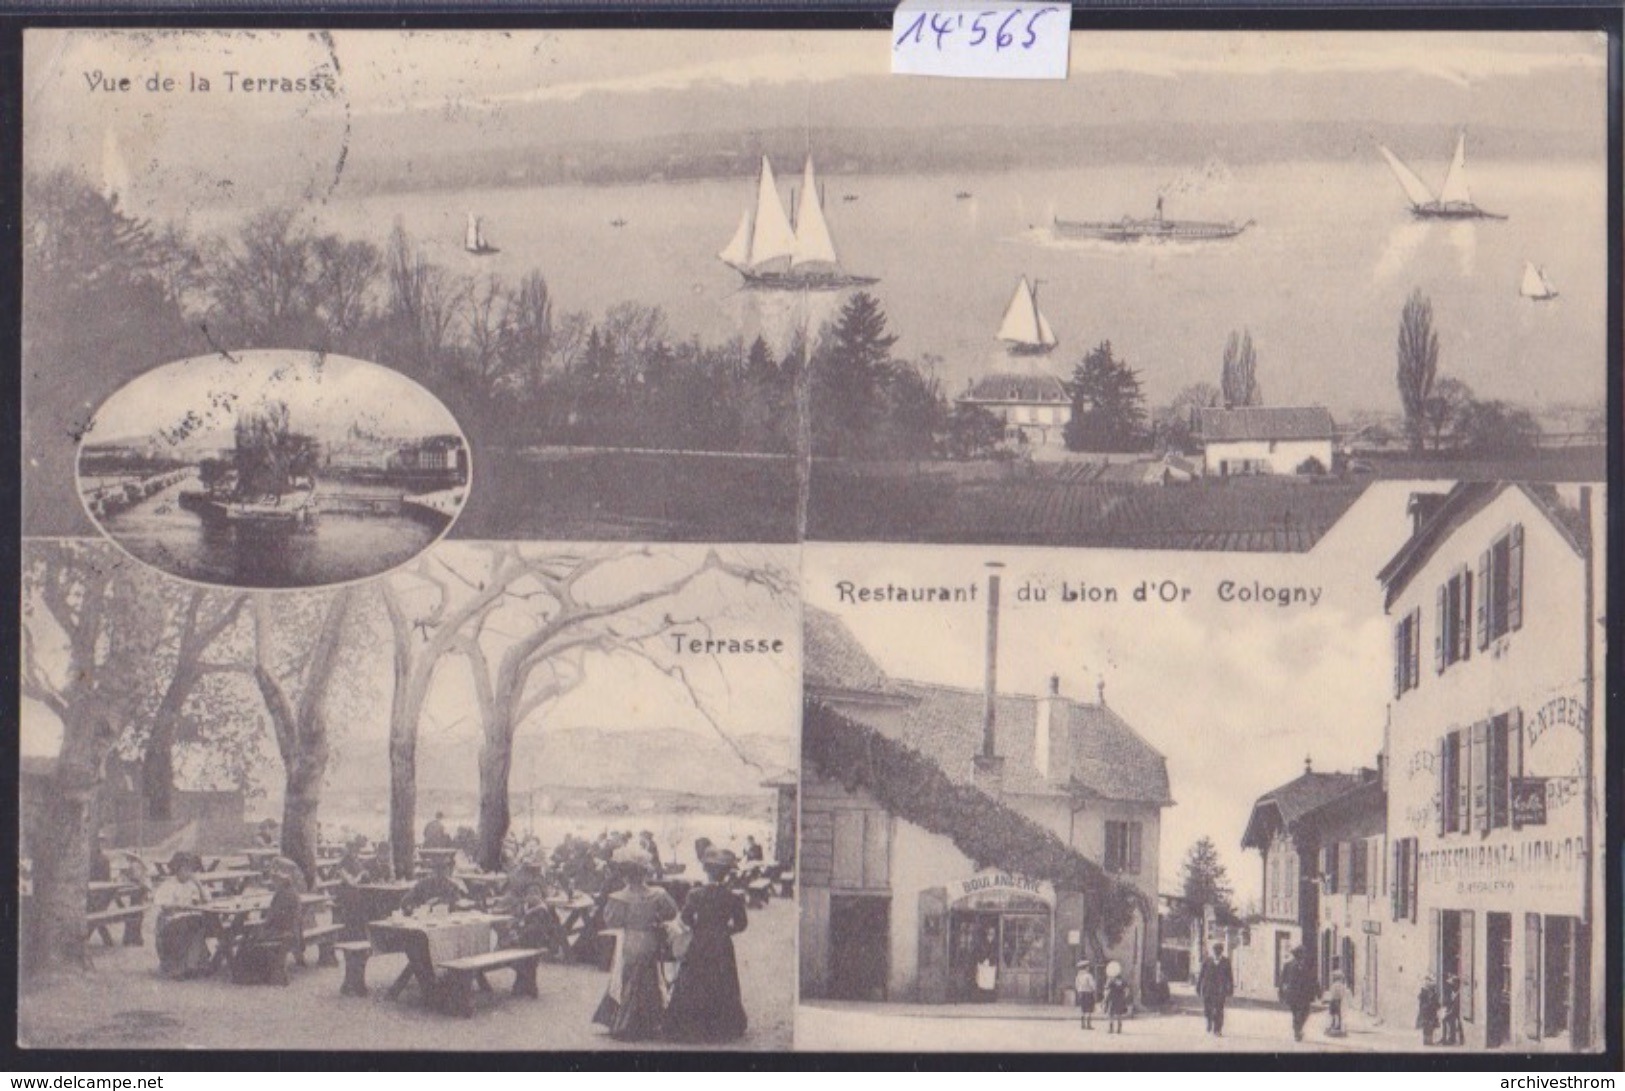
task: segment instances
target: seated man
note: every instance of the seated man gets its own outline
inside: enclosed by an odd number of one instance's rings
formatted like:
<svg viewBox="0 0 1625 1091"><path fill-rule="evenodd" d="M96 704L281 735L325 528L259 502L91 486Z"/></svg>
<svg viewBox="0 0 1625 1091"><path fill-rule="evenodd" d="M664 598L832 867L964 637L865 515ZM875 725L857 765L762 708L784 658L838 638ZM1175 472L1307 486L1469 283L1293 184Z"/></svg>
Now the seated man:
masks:
<svg viewBox="0 0 1625 1091"><path fill-rule="evenodd" d="M273 885L273 896L262 921L240 946L233 961L233 982L239 984L288 984L286 957L301 950L303 930L302 906L298 888L302 878L297 865L279 859L270 868L269 877Z"/></svg>
<svg viewBox="0 0 1625 1091"><path fill-rule="evenodd" d="M407 916L420 907L438 903L454 906L457 901L467 898L468 892L463 885L452 877L452 859L439 857L430 866L430 874L419 880L403 898L401 909Z"/></svg>
<svg viewBox="0 0 1625 1091"><path fill-rule="evenodd" d="M359 835L346 844L337 866L337 874L341 884L349 886L359 885L367 881L369 870L368 863L360 857L366 845L366 837Z"/></svg>

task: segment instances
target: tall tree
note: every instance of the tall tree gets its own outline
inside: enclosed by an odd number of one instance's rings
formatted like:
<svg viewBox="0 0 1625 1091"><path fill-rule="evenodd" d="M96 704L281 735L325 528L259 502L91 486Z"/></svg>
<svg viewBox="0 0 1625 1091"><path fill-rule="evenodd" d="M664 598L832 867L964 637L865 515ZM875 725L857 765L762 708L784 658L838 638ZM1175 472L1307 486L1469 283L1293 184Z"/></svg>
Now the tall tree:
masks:
<svg viewBox="0 0 1625 1091"><path fill-rule="evenodd" d="M358 591L353 585L335 592L317 595L260 594L254 599L251 674L272 727L284 771L282 853L300 866L310 884L316 883L317 824L322 785L330 753L329 696L344 653L358 650L343 640L347 620Z"/></svg>
<svg viewBox="0 0 1625 1091"><path fill-rule="evenodd" d="M811 366L810 412L813 431L813 454L848 458L868 453L884 441L885 394L892 371L891 350L898 338L887 331L887 319L876 298L861 290L848 299L836 318L819 339Z"/></svg>
<svg viewBox="0 0 1625 1091"><path fill-rule="evenodd" d="M1426 410L1438 370L1439 340L1433 326L1433 310L1431 302L1419 289L1414 289L1403 308L1397 340L1397 380L1411 453L1419 453L1423 450L1427 426Z"/></svg>
<svg viewBox="0 0 1625 1091"><path fill-rule="evenodd" d="M31 916L23 921L22 964L29 972L88 962L85 891L89 876L89 832L97 811L105 767L144 690L143 675L163 631L162 609L149 575L108 546L93 542L36 540L26 543L22 561L21 694L47 709L61 724L61 743L43 813L32 825L29 847L34 885Z"/></svg>
<svg viewBox="0 0 1625 1091"><path fill-rule="evenodd" d="M1181 867L1181 893L1183 901L1180 916L1190 919L1204 919L1207 908L1212 908L1221 922L1230 923L1236 920L1233 889L1223 863L1211 838L1204 836L1191 845Z"/></svg>
<svg viewBox="0 0 1625 1091"><path fill-rule="evenodd" d="M1196 410L1218 407L1223 404L1223 395L1219 387L1207 382L1198 382L1186 386L1176 393L1169 403L1156 412L1154 423L1158 438L1162 446L1170 450L1186 450L1189 446L1194 434Z"/></svg>
<svg viewBox="0 0 1625 1091"><path fill-rule="evenodd" d="M787 579L773 570L725 560L712 548L699 563L663 564L652 550L614 547L588 553L514 551L527 568L526 579L508 582L509 613L484 612L466 631L459 647L469 661L481 723L479 837L481 866L500 869L503 846L511 820L509 792L514 740L519 727L582 682L589 655L641 660L687 688L687 674L662 654L662 645L674 629L699 622L675 616L683 591L709 575L781 595ZM491 619L501 616L508 636L497 635Z"/></svg>
<svg viewBox="0 0 1625 1091"><path fill-rule="evenodd" d="M1437 379L1430 394L1424 402L1423 415L1432 437L1433 449L1437 452L1443 450L1447 435L1453 437L1465 426L1475 401L1472 389L1463 381L1450 377Z"/></svg>
<svg viewBox="0 0 1625 1091"><path fill-rule="evenodd" d="M1138 375L1127 363L1115 359L1110 341L1105 341L1089 352L1076 367L1066 389L1072 401L1072 416L1065 429L1064 436L1067 447L1074 451L1119 452L1140 450L1145 440L1145 413L1143 395Z"/></svg>
<svg viewBox="0 0 1625 1091"><path fill-rule="evenodd" d="M1236 408L1262 405L1262 389L1257 377L1257 357L1249 329L1239 332L1231 331L1223 355L1221 380L1223 400L1226 408Z"/></svg>

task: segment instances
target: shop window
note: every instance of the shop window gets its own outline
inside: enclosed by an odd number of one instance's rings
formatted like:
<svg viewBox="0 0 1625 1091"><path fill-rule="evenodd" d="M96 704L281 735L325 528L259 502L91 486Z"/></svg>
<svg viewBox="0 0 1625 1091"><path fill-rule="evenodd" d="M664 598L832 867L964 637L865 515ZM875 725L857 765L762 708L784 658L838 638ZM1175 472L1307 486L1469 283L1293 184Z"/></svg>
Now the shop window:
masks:
<svg viewBox="0 0 1625 1091"><path fill-rule="evenodd" d="M1479 602L1477 612L1478 646L1483 649L1492 641L1520 628L1523 614L1522 588L1523 578L1523 527L1516 524L1511 530L1496 539L1489 548L1480 555L1478 567Z"/></svg>
<svg viewBox="0 0 1625 1091"><path fill-rule="evenodd" d="M1142 828L1140 823L1108 820L1105 825L1106 839L1105 868L1109 873L1126 874L1139 874L1141 869Z"/></svg>
<svg viewBox="0 0 1625 1091"><path fill-rule="evenodd" d="M1462 568L1437 589L1437 629L1435 639L1435 670L1441 673L1450 665L1468 658L1471 647L1473 576L1467 569Z"/></svg>
<svg viewBox="0 0 1625 1091"><path fill-rule="evenodd" d="M1394 690L1396 698L1419 685L1420 613L1420 607L1405 615L1394 629Z"/></svg>

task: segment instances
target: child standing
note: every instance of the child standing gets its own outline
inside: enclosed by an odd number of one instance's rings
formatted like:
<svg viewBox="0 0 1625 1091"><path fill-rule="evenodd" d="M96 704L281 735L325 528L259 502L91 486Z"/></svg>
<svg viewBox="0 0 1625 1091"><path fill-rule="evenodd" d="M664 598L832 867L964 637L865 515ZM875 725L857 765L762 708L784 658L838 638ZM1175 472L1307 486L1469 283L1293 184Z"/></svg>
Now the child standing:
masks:
<svg viewBox="0 0 1625 1091"><path fill-rule="evenodd" d="M1075 989L1080 1015L1080 1029L1092 1029L1092 1018L1097 1002L1098 983L1087 960L1080 960L1077 964L1077 970L1075 978Z"/></svg>
<svg viewBox="0 0 1625 1091"><path fill-rule="evenodd" d="M1120 969L1110 977L1105 990L1105 1007L1108 1020L1108 1033L1122 1033L1123 1017L1127 1014L1130 1000L1128 987Z"/></svg>
<svg viewBox="0 0 1625 1091"><path fill-rule="evenodd" d="M1341 1038L1345 1033L1342 1014L1343 1005L1347 992L1342 972L1338 970L1333 972L1327 993L1328 1001L1329 1020L1328 1035Z"/></svg>

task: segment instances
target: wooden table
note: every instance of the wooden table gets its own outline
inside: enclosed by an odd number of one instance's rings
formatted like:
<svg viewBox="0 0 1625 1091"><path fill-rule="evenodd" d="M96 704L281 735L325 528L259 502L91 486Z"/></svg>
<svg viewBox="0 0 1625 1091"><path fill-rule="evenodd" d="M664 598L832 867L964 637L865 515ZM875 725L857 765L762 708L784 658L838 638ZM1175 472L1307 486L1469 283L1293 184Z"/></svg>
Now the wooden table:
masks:
<svg viewBox="0 0 1625 1091"><path fill-rule="evenodd" d="M217 943L211 965L212 973L229 966L241 944L262 921L272 899L271 893L218 898L195 909L205 915L208 922L209 934ZM302 925L313 928L317 923L316 915L319 910L331 904L331 898L322 894L301 894Z"/></svg>
<svg viewBox="0 0 1625 1091"><path fill-rule="evenodd" d="M368 924L368 933L375 954L404 953L409 961L386 994L394 1000L415 979L425 1000L434 999L437 963L489 952L495 948L496 926L510 922L510 917L477 911L444 913L419 913L410 917L398 914Z"/></svg>
<svg viewBox="0 0 1625 1091"><path fill-rule="evenodd" d="M345 939L353 941L366 938L368 923L394 915L400 909L403 898L416 884L408 881L392 881L339 886L334 892L337 919L345 926Z"/></svg>
<svg viewBox="0 0 1625 1091"><path fill-rule="evenodd" d="M240 869L228 869L204 872L198 875L197 880L210 892L212 897L234 897L242 895L249 885L263 880L263 873L259 871Z"/></svg>
<svg viewBox="0 0 1625 1091"><path fill-rule="evenodd" d="M128 908L141 904L144 899L144 888L135 882L116 881L92 881L87 884L87 911L93 913L113 908Z"/></svg>
<svg viewBox="0 0 1625 1091"><path fill-rule="evenodd" d="M571 897L555 896L545 899L544 903L554 919L560 941L554 953L560 960L590 961L595 957L593 952L594 938L598 935L597 920L598 901L590 896L578 893Z"/></svg>
<svg viewBox="0 0 1625 1091"><path fill-rule="evenodd" d="M467 889L471 897L481 900L487 900L497 894L507 882L508 877L502 873L470 872L455 872L453 878Z"/></svg>

